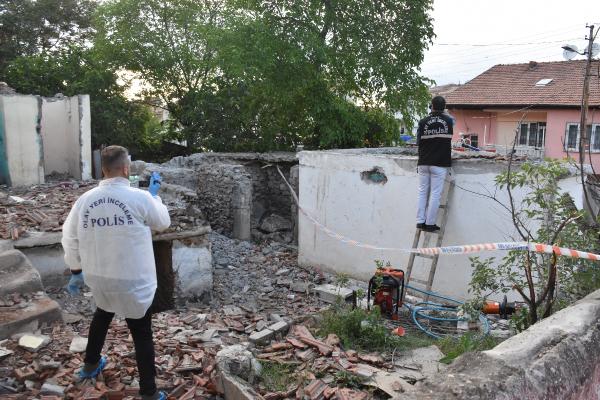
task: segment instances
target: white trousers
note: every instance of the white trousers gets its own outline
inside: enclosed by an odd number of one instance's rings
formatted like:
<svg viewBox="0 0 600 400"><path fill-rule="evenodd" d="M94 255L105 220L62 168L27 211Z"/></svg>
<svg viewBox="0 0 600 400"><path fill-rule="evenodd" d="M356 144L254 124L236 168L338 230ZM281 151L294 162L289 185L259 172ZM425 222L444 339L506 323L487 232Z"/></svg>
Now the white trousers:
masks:
<svg viewBox="0 0 600 400"><path fill-rule="evenodd" d="M422 165L418 167L419 184L418 193L418 200L417 223L424 223L428 225L435 225L436 223L440 200L443 191L445 179L449 168L433 166L424 166Z"/></svg>

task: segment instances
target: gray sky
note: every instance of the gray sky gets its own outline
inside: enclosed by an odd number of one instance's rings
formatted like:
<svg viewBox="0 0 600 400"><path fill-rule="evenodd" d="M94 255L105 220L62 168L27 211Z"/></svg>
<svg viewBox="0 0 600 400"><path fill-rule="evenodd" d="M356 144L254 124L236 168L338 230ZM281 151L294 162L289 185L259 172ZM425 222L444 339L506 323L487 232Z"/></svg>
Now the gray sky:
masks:
<svg viewBox="0 0 600 400"><path fill-rule="evenodd" d="M567 43L577 45L581 50L585 44L584 39L587 32L586 23L593 23L600 26L600 0L504 0L500 1L478 0L435 0L433 13L435 38L434 43L426 53L424 62L421 68L423 75L435 80L438 85L450 83L463 83L473 78L493 65L534 61L559 61L563 59L561 46Z"/></svg>

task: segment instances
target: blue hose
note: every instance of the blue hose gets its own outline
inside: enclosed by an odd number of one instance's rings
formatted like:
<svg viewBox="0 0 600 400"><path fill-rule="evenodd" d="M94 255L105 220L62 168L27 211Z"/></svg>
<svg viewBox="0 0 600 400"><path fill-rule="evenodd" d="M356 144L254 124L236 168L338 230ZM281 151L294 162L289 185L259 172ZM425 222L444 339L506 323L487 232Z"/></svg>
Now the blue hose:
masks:
<svg viewBox="0 0 600 400"><path fill-rule="evenodd" d="M413 321L417 327L428 335L437 339L441 339L443 336L432 331L431 329L424 326L419 322L419 318L441 322L456 322L468 320L466 318L452 317L436 317L420 312L423 311L429 311L456 312L456 307L448 306L442 304L426 301L428 302L420 302L412 305L405 302L404 304L411 313ZM437 298L452 302L458 305L464 304L463 302L428 291L416 288L406 284L406 288ZM479 319L483 326L484 337L488 335L490 330L489 322L484 314L480 313Z"/></svg>

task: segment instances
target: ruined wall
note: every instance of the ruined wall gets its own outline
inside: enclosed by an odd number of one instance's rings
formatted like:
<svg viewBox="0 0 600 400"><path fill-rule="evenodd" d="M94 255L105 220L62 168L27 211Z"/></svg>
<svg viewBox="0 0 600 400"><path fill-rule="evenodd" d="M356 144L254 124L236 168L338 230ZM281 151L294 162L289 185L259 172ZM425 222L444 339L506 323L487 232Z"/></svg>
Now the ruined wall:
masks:
<svg viewBox="0 0 600 400"><path fill-rule="evenodd" d="M83 95L67 98L63 97L47 98L29 95L6 94L0 96L0 153L3 157L0 161L0 183L18 186L22 186L43 183L45 175L53 173L66 174L76 179L91 180L91 122L89 108L89 96Z"/></svg>
<svg viewBox="0 0 600 400"><path fill-rule="evenodd" d="M198 175L200 184L197 189L202 197L200 204L213 229L236 238L260 240L266 239L289 243L294 241L294 230L296 215L291 194L278 172L276 166L278 166L289 181L290 169L297 164L295 153L199 153L186 157L176 157L161 167L192 170Z"/></svg>
<svg viewBox="0 0 600 400"><path fill-rule="evenodd" d="M40 99L34 96L14 95L0 95L0 123L0 143L3 147L3 152L6 157L6 161L2 160L4 165L0 171L0 182L15 186L39 184L44 182L43 156L43 147L39 129L40 110L39 103Z"/></svg>
<svg viewBox="0 0 600 400"><path fill-rule="evenodd" d="M403 399L411 400L448 399L479 400L519 400L523 399L536 400L554 399L569 400L600 400L600 325L598 321L600 317L600 291L596 291L574 304L537 323L525 331L505 341L493 349L479 353L469 353L456 360L448 369L422 384L417 384L415 393L402 395Z"/></svg>
<svg viewBox="0 0 600 400"><path fill-rule="evenodd" d="M249 214L252 186L251 177L241 165L216 164L209 166L196 167L196 171L198 182L198 191L199 205L213 230L228 235L233 235L237 217L239 223L240 214L245 210ZM238 234L249 239L249 218L246 230L240 230Z"/></svg>

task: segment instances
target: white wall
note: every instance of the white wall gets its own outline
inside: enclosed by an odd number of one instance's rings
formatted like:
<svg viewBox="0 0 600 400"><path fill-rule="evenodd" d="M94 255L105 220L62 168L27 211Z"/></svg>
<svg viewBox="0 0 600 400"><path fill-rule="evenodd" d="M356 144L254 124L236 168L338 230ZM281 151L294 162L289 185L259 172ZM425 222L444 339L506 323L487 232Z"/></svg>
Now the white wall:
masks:
<svg viewBox="0 0 600 400"><path fill-rule="evenodd" d="M337 233L358 241L382 247L411 248L415 232L417 200L416 157L397 155L369 154L354 151L303 152L299 153L300 165L299 190L301 206L320 222ZM470 192L484 193L494 191L494 178L507 164L472 159L454 162L453 169L457 185L450 201L450 210L443 245L458 245L491 242L511 241L516 237L508 212L491 200ZM335 240L316 228L307 218L300 214L299 221L299 261L301 265L315 266L332 271L347 273L356 278L366 280L371 277L375 269L374 259L389 261L397 268L406 270L409 254L399 252L370 250L351 246ZM434 284L434 290L459 299L465 299L471 275L471 267L467 255L441 255L439 261ZM361 179L360 173L376 166L382 168L388 179L385 185L367 183ZM417 258L413 271L413 277L423 279L430 263L429 259ZM505 253L484 252L477 254L483 257L494 256L501 258ZM497 197L507 204L505 193L499 192ZM435 246L435 238L430 246ZM522 194L516 193L517 199Z"/></svg>
<svg viewBox="0 0 600 400"><path fill-rule="evenodd" d="M59 98L44 98L28 95L1 95L0 100L1 125L0 130L0 154L6 154L7 163L0 162L0 181L6 181L5 174L9 177L10 184L17 186L44 183L44 176L54 172L65 173L77 179L91 179L91 136L90 101L88 95Z"/></svg>
<svg viewBox="0 0 600 400"><path fill-rule="evenodd" d="M0 96L0 111L3 115L4 126L2 130L4 141L4 151L6 155L10 183L15 186L39 184L44 182L43 156L43 150L41 137L38 131L39 109L38 98L33 96L15 95Z"/></svg>
<svg viewBox="0 0 600 400"><path fill-rule="evenodd" d="M41 131L44 142L44 162L45 174L57 173L68 174L77 179L91 179L91 139L90 128L89 95L61 98L42 98L42 107Z"/></svg>

